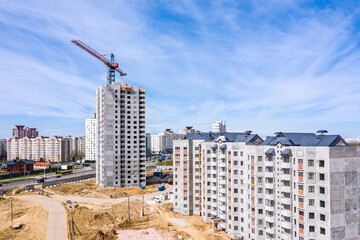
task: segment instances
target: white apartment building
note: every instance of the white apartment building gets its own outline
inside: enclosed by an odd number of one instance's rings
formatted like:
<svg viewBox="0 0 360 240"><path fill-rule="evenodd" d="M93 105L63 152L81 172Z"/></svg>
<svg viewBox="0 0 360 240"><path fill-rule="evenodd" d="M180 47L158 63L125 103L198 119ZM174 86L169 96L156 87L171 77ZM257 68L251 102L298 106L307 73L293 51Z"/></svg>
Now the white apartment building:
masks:
<svg viewBox="0 0 360 240"><path fill-rule="evenodd" d="M125 83L112 82L114 83L101 86L97 89L96 112L96 122L97 127L96 134L96 181L101 187L108 188L115 188L135 186L141 186L146 184L145 161L146 161L145 138L145 89L140 87L129 86Z"/></svg>
<svg viewBox="0 0 360 240"><path fill-rule="evenodd" d="M8 160L12 160L17 158L22 159L30 159L36 161L64 162L69 161L70 141L68 138L56 137L44 137L28 138L28 137L17 139L18 138L11 139L10 137L7 141L7 149L8 153L7 158Z"/></svg>
<svg viewBox="0 0 360 240"><path fill-rule="evenodd" d="M85 151L85 159L88 160L95 160L95 155L96 129L96 114L94 113L91 119L86 119L85 122L85 146L86 144Z"/></svg>
<svg viewBox="0 0 360 240"><path fill-rule="evenodd" d="M224 121L219 120L217 121L213 124L212 125L212 132L217 133L221 132L220 133L226 132L226 125Z"/></svg>
<svg viewBox="0 0 360 240"><path fill-rule="evenodd" d="M175 135L171 129L165 129L165 131L161 132L157 135L151 135L151 151L154 153L158 153L166 151L171 151L173 147L173 143L174 135Z"/></svg>
<svg viewBox="0 0 360 240"><path fill-rule="evenodd" d="M189 215L194 214L201 215L203 220L209 223L212 228L225 230L233 239L297 239L301 240L344 239L359 239L360 234L359 221L360 217L358 195L360 191L360 147L349 147L345 141L338 135L325 135L323 130L319 135L312 133L286 133L278 132L275 136L269 137L263 142L259 136L249 133L199 133L187 134L184 140L174 141L174 186L175 192L174 211L180 213Z"/></svg>

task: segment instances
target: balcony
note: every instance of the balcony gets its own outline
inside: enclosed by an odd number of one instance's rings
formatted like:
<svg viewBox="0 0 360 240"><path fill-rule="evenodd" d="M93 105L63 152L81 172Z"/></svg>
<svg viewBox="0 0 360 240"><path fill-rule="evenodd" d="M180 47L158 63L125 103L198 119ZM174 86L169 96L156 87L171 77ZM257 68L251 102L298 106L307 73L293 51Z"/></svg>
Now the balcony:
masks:
<svg viewBox="0 0 360 240"><path fill-rule="evenodd" d="M212 202L211 205L211 207L216 208L217 208L217 202Z"/></svg>
<svg viewBox="0 0 360 240"><path fill-rule="evenodd" d="M217 186L211 186L211 190L213 191L217 191Z"/></svg>
<svg viewBox="0 0 360 240"><path fill-rule="evenodd" d="M283 221L281 221L281 227L289 229L292 229L292 225L291 222Z"/></svg>
<svg viewBox="0 0 360 240"><path fill-rule="evenodd" d="M220 167L226 168L226 163L224 162L220 162L219 164L219 168Z"/></svg>
<svg viewBox="0 0 360 240"><path fill-rule="evenodd" d="M281 203L287 205L291 205L291 199L289 198L282 197L281 199Z"/></svg>
<svg viewBox="0 0 360 240"><path fill-rule="evenodd" d="M275 200L275 194L266 194L265 197L265 199L271 200Z"/></svg>
<svg viewBox="0 0 360 240"><path fill-rule="evenodd" d="M219 182L220 185L226 185L226 180L224 179L220 179Z"/></svg>
<svg viewBox="0 0 360 240"><path fill-rule="evenodd" d="M219 205L219 210L225 212L226 212L226 206L224 205Z"/></svg>
<svg viewBox="0 0 360 240"><path fill-rule="evenodd" d="M289 162L281 162L280 167L281 165L281 169L282 168L290 169L291 167L291 163Z"/></svg>
<svg viewBox="0 0 360 240"><path fill-rule="evenodd" d="M215 210L212 210L211 213L213 216L217 216L218 214L219 213Z"/></svg>
<svg viewBox="0 0 360 240"><path fill-rule="evenodd" d="M271 206L265 205L265 210L267 211L274 212L274 206Z"/></svg>
<svg viewBox="0 0 360 240"><path fill-rule="evenodd" d="M211 174L215 174L216 175L217 174L217 170L215 169L211 169Z"/></svg>
<svg viewBox="0 0 360 240"><path fill-rule="evenodd" d="M281 238L285 240L287 239L291 239L291 234L284 232L281 233Z"/></svg>
<svg viewBox="0 0 360 240"><path fill-rule="evenodd" d="M266 233L271 234L275 234L275 228L274 227L270 228L271 227L266 227L266 231L265 229Z"/></svg>
<svg viewBox="0 0 360 240"><path fill-rule="evenodd" d="M283 209L281 210L281 214L282 216L291 217L292 215L292 214L291 210Z"/></svg>
<svg viewBox="0 0 360 240"><path fill-rule="evenodd" d="M274 172L265 172L264 176L269 178L273 178L274 176Z"/></svg>
<svg viewBox="0 0 360 240"><path fill-rule="evenodd" d="M273 167L274 166L274 162L272 161L264 161L265 168L266 167Z"/></svg>
<svg viewBox="0 0 360 240"><path fill-rule="evenodd" d="M290 193L291 191L291 187L290 186L286 186L282 185L280 189L282 193L283 192Z"/></svg>
<svg viewBox="0 0 360 240"><path fill-rule="evenodd" d="M224 171L219 171L219 174L217 175L222 176L226 176L226 172Z"/></svg>
<svg viewBox="0 0 360 240"><path fill-rule="evenodd" d="M275 223L275 216L266 215L265 217L265 221L272 223Z"/></svg>
<svg viewBox="0 0 360 240"><path fill-rule="evenodd" d="M226 159L226 154L220 153L219 157L222 159Z"/></svg>
<svg viewBox="0 0 360 240"><path fill-rule="evenodd" d="M221 213L217 216L223 220L226 220L226 214L222 213Z"/></svg>
<svg viewBox="0 0 360 240"><path fill-rule="evenodd" d="M272 189L274 189L274 183L266 183L265 181L265 188Z"/></svg>
<svg viewBox="0 0 360 240"><path fill-rule="evenodd" d="M218 192L224 194L226 194L226 188L219 188Z"/></svg>
<svg viewBox="0 0 360 240"><path fill-rule="evenodd" d="M280 179L286 181L291 181L291 175L290 174L286 174L282 173L280 176Z"/></svg>
<svg viewBox="0 0 360 240"><path fill-rule="evenodd" d="M219 197L219 202L224 203L226 203L226 198L224 197Z"/></svg>

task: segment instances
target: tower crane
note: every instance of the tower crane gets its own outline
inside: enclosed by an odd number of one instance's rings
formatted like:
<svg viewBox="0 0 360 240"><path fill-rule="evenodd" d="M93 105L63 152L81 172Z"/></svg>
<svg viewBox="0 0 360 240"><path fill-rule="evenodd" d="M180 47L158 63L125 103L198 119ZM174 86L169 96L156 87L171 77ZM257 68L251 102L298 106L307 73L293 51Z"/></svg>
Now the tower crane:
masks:
<svg viewBox="0 0 360 240"><path fill-rule="evenodd" d="M123 76L128 75L122 71L119 67L118 63L116 61L115 63L115 58L113 53L110 54L110 61L102 55L80 40L72 40L71 42L73 43L87 52L101 61L109 68L108 71L108 84L115 82L115 71L116 71L121 75L119 76Z"/></svg>

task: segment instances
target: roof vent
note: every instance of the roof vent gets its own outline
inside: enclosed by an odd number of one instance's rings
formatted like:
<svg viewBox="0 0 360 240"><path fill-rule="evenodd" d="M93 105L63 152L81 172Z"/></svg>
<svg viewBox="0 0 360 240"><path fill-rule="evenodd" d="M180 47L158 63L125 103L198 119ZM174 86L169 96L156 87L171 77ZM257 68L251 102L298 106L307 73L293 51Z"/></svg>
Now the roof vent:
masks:
<svg viewBox="0 0 360 240"><path fill-rule="evenodd" d="M253 132L250 130L249 130L245 131L246 136L247 135L249 135Z"/></svg>

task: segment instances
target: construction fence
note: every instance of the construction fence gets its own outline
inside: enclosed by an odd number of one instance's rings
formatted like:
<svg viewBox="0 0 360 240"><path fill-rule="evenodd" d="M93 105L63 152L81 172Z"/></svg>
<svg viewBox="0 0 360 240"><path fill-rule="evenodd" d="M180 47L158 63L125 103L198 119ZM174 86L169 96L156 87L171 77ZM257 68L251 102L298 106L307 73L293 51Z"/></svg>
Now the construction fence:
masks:
<svg viewBox="0 0 360 240"><path fill-rule="evenodd" d="M76 182L93 178L97 177L95 173L91 173L89 174L84 174L79 176L63 178L64 179L58 179L50 181L47 181L41 184L43 188L55 186L57 185L69 183Z"/></svg>

